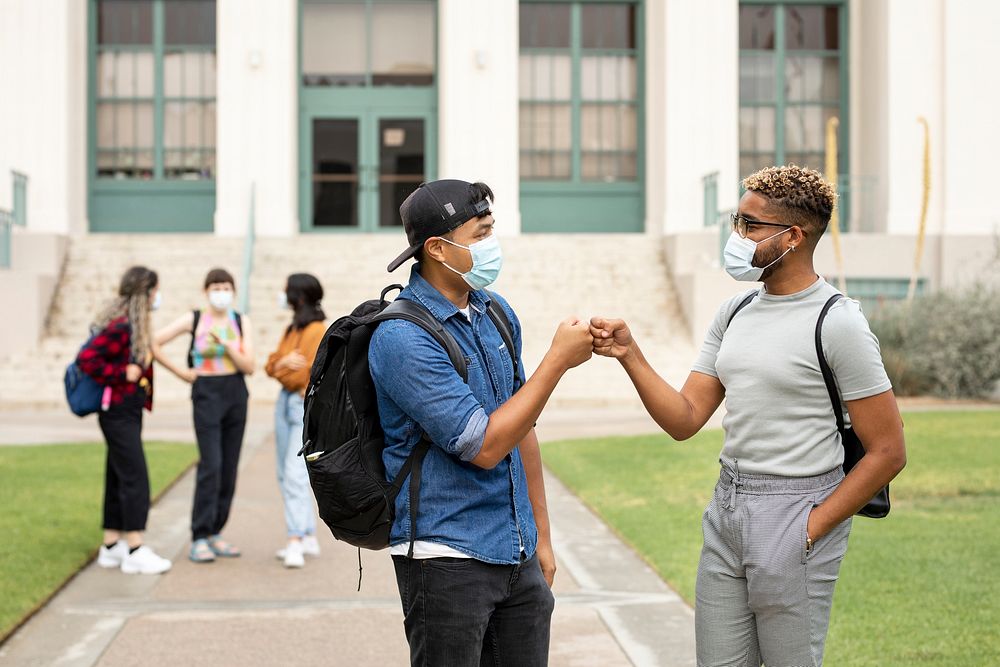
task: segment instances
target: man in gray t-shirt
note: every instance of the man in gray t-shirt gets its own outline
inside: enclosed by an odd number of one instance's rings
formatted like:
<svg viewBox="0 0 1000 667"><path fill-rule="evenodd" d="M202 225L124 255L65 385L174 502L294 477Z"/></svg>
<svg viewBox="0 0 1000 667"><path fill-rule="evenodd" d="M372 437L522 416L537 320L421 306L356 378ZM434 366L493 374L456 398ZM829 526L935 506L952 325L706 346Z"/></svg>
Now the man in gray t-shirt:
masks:
<svg viewBox="0 0 1000 667"><path fill-rule="evenodd" d="M821 328L823 353L834 375L846 418L864 444L867 453L846 478L842 472L843 446L815 347L815 329L821 310L836 290L815 274L813 253L827 227L835 202L834 190L817 172L792 165L763 169L744 180L745 193L733 218L733 231L724 252L726 270L734 279L764 284L721 305L691 372L680 392L669 385L650 367L624 321L595 317L590 324L596 353L619 359L653 419L677 441L697 433L725 399L727 412L720 478L703 519L704 542L696 587L696 633L698 665L821 665L835 582L846 550L852 516L902 469L906 461L902 424L876 340L857 302L842 298L831 307Z"/></svg>

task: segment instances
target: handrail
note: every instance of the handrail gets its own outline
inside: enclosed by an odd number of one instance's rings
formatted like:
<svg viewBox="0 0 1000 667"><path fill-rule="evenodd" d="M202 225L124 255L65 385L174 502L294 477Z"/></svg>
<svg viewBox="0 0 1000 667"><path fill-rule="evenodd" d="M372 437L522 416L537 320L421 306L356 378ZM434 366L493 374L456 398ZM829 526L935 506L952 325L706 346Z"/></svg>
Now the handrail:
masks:
<svg viewBox="0 0 1000 667"><path fill-rule="evenodd" d="M0 268L6 269L11 267L12 257L12 229L14 225L26 227L27 223L27 175L12 169L12 210L0 210Z"/></svg>
<svg viewBox="0 0 1000 667"><path fill-rule="evenodd" d="M244 246L241 286L239 290L240 297L239 306L240 313L248 314L250 309L250 281L253 268L253 260L255 241L255 182L250 184L250 197L248 223Z"/></svg>

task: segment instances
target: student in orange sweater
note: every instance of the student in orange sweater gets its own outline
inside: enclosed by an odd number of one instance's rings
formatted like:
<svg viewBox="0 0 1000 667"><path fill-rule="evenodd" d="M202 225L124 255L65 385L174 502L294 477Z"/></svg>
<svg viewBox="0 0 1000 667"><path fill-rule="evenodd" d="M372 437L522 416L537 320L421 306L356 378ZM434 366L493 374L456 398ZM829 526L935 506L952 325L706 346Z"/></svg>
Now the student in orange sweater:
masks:
<svg viewBox="0 0 1000 667"><path fill-rule="evenodd" d="M288 539L287 546L276 553L288 568L300 568L304 566L304 555L319 555L319 546L315 536L316 523L311 490L305 463L297 454L301 446L303 423L303 397L308 384L310 369L325 330L324 322L325 316L320 306L324 289L312 274L298 273L288 276L285 290L280 296L284 306L294 311L292 323L288 327L276 351L269 356L266 367L267 374L280 382L282 387L275 410L275 431L277 451L277 477L283 498Z"/></svg>

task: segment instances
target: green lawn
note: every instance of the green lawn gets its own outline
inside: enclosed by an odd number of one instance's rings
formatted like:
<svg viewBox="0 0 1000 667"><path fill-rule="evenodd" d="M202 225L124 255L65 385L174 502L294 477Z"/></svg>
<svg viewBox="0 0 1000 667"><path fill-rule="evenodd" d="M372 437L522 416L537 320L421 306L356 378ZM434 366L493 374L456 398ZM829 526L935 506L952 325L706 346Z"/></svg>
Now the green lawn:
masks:
<svg viewBox="0 0 1000 667"><path fill-rule="evenodd" d="M105 444L77 444L30 446L0 446L0 561L0 640L6 637L23 618L45 600L94 556L102 538L101 519L105 457ZM197 457L195 446L147 441L145 448L150 473L151 489L155 497L182 473Z"/></svg>
<svg viewBox="0 0 1000 667"><path fill-rule="evenodd" d="M837 589L825 660L829 665L870 666L938 665L952 667L1000 664L1000 437L1000 411L909 413L904 416L909 464L892 485L893 512L884 520L856 518ZM592 507L688 601L693 601L696 570L701 544L700 518L718 475L717 457L722 443L722 431L705 432L686 442L676 444L665 435L561 442L542 445L546 465Z"/></svg>

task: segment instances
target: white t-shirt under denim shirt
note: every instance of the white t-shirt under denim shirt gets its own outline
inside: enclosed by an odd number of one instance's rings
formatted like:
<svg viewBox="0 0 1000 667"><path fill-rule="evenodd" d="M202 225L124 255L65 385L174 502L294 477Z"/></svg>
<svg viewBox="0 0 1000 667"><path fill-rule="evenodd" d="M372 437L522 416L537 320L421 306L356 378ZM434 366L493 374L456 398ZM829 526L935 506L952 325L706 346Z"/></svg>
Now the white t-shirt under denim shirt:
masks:
<svg viewBox="0 0 1000 667"><path fill-rule="evenodd" d="M723 304L712 323L692 370L719 378L725 388L727 413L723 421L725 436L721 457L736 460L741 473L802 477L820 475L843 464L843 451L830 399L821 372L815 348L815 325L825 302L838 291L820 277L808 288L792 295L771 295L761 286L758 296L738 313L726 329L731 314L748 293L742 293ZM842 402L861 399L882 393L892 388L882 362L879 345L857 301L843 298L829 310L822 329L823 349L838 384ZM845 424L851 423L845 407Z"/></svg>

